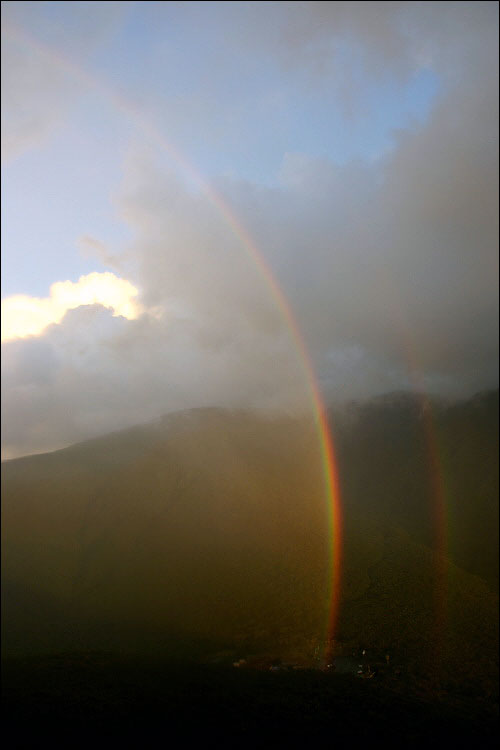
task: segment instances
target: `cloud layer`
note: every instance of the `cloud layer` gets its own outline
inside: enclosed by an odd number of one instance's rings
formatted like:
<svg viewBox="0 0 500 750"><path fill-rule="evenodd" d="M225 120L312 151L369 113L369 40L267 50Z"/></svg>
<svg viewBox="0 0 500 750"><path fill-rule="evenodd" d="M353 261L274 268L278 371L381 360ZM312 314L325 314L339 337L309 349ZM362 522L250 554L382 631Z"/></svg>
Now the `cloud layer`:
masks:
<svg viewBox="0 0 500 750"><path fill-rule="evenodd" d="M363 84L339 74L339 60L348 48L356 59L351 71L363 69L372 77L391 70L401 78L426 65L440 77L440 93L426 122L394 134L394 148L376 160L340 165L307 153L284 153L273 186L222 176L214 185L227 210L247 229L258 252L251 251L208 195L195 189L142 144L126 160L119 200L121 215L135 235L123 256L113 256L113 267L123 279L107 273L106 293L90 292L86 280L60 287L55 283L50 299L36 301L35 310L39 337L7 342L3 348L2 421L6 457L55 448L87 437L155 417L170 410L201 405L245 405L293 409L307 407L307 387L295 337L270 280L262 270L263 259L286 296L305 341L327 400L345 400L413 386L454 397L497 385L498 375L498 9L495 3L313 3L271 4L269 23L248 4L239 5L249 23L235 26L237 43L280 64L297 87L311 84L344 92L349 117L362 116ZM11 332L22 323L17 306Z"/></svg>

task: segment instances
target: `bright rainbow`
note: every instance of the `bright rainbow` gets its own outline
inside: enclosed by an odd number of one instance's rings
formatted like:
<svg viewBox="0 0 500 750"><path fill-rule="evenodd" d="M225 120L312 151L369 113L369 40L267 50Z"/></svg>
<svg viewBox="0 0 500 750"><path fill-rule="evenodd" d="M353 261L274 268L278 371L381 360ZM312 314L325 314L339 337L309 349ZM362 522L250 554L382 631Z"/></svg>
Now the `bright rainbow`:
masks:
<svg viewBox="0 0 500 750"><path fill-rule="evenodd" d="M326 407L323 402L314 369L303 338L286 297L279 286L266 260L229 206L215 190L205 181L200 173L164 137L159 130L124 97L80 67L33 38L23 30L10 23L3 25L2 31L11 38L44 56L52 63L93 90L101 94L118 110L124 113L131 122L159 148L168 155L181 170L191 180L219 211L225 221L256 266L270 291L291 336L304 375L317 433L322 461L326 501L329 544L328 568L329 572L328 611L328 621L325 635L327 644L334 638L338 615L340 594L342 519L338 473L333 443L328 423Z"/></svg>

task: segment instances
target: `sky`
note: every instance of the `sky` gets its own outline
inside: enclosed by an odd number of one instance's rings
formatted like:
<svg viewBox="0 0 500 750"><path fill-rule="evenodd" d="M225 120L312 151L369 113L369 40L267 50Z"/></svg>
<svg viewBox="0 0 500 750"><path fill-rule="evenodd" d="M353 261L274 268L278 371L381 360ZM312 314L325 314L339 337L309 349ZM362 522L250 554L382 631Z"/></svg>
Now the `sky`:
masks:
<svg viewBox="0 0 500 750"><path fill-rule="evenodd" d="M250 407L295 411L307 408L309 387L302 346L306 348L325 403L338 403L408 388L456 399L498 385L498 3L491 2L15 2L2 2L2 459L46 451L182 409L199 406Z"/></svg>

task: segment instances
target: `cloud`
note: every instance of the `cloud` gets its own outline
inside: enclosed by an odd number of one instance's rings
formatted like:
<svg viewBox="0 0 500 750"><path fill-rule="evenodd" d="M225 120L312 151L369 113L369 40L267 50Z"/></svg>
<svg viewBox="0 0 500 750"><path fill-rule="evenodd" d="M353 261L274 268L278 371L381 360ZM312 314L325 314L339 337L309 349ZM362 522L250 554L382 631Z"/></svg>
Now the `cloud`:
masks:
<svg viewBox="0 0 500 750"><path fill-rule="evenodd" d="M273 187L228 177L214 181L227 210L243 224L287 298L310 353L324 393L331 400L357 398L415 385L452 396L466 395L498 383L498 125L497 4L488 3L280 3L271 5L272 24L253 3L238 6L255 24L240 24L231 41L270 56L289 71L294 87L305 60L309 78L328 91L333 76L342 79L331 52L340 38L365 52L361 64L403 75L421 65L431 65L441 81L438 97L426 123L394 134L394 148L376 161L339 164L305 153L285 152ZM119 209L134 238L122 255L141 294L128 282L109 274L115 295L95 293L63 281L64 294L34 301L25 332L36 316L37 337L7 341L2 348L2 413L5 456L46 450L192 406L256 406L292 409L307 406L307 386L295 336L261 260L208 197L165 168L155 152L148 158L139 151L125 163ZM90 237L81 242L109 261L109 250ZM362 96L363 85L347 75L353 100ZM22 323L18 312L12 330ZM229 5L229 24L236 5ZM246 145L244 131L237 137Z"/></svg>
<svg viewBox="0 0 500 750"><path fill-rule="evenodd" d="M342 167L302 154L286 154L281 173L281 186L270 188L228 178L219 180L217 187L226 204L248 230L286 296L329 396L342 399L413 386L416 381L455 396L494 385L497 377L498 298L496 198L496 169L489 140L470 125L478 113L478 100L471 97L456 123L456 100L444 100L424 129L399 136L396 150L377 164L352 163ZM241 330L256 331L255 349L290 335L273 290L259 264L213 205L202 196L187 192L175 175L157 171L151 162L130 167L122 211L134 228L138 274L147 304L164 305L184 315L197 334L206 362L217 356L218 346L234 348L257 380L259 375L251 349L243 351ZM488 124L488 106L481 106L484 132L493 133L493 116ZM277 372L285 373L287 364L273 357ZM245 382L240 382L241 401L246 401ZM360 356L343 356L354 351Z"/></svg>
<svg viewBox="0 0 500 750"><path fill-rule="evenodd" d="M126 260L123 255L119 255L113 254L105 244L99 240L89 235L82 235L76 242L82 256L86 259L98 259L100 263L109 268L119 271L121 270Z"/></svg>
<svg viewBox="0 0 500 750"><path fill-rule="evenodd" d="M393 149L375 162L351 162L342 166L306 153L285 153L277 186L267 187L234 178L219 179L215 185L232 214L246 227L286 295L328 394L333 398L357 397L416 384L455 396L496 385L498 377L498 93L498 8L490 4L396 4L306 3L287 6L287 25L270 23L263 37L279 58L289 48L291 69L302 64L305 56L322 58L326 47L316 39L350 38L366 52L365 63L378 58L387 70L415 70L425 60L441 78L440 94L426 122L395 134ZM140 284L155 303L178 296L178 304L191 311L193 325L208 326L237 345L237 320L244 316L250 325L272 337L272 320L276 320L276 300L240 241L198 195L189 194L175 176L155 169L153 159L127 166L123 216L134 226L137 238L133 252L140 261ZM251 45L260 27L257 17L242 33ZM336 72L318 64L315 75L327 83Z"/></svg>
<svg viewBox="0 0 500 750"><path fill-rule="evenodd" d="M2 412L3 458L54 449L131 425L155 419L165 413L195 406L215 406L236 407L244 403L248 406L281 409L302 403L305 409L305 384L297 354L284 331L281 340L275 336L263 337L249 325L244 326L240 320L233 330L217 332L207 320L205 325L184 316L166 315L161 319L146 315L133 320L114 316L98 304L70 310L59 325L50 327L42 337L12 341L2 344Z"/></svg>
<svg viewBox="0 0 500 750"><path fill-rule="evenodd" d="M131 319L136 318L143 310L134 298L138 295L138 291L129 281L117 277L111 272L99 273L95 272L79 278L79 282L64 281L51 284L49 298L38 298L25 295L13 295L2 300L2 343L30 336L40 336L50 325L60 323L67 311L83 305L98 304L113 310L114 315Z"/></svg>

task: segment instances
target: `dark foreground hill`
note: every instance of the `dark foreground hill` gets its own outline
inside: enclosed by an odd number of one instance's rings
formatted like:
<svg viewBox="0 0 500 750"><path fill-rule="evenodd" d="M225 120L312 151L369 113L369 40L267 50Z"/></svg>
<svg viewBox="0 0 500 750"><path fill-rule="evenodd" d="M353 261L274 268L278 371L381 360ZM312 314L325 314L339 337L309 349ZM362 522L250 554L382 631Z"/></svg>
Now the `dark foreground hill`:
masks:
<svg viewBox="0 0 500 750"><path fill-rule="evenodd" d="M406 467L418 478L425 472L423 453L418 453L417 423L390 402L386 407L369 405L352 419L337 422L336 433L345 515L342 591L335 647L338 653L367 652L378 673L371 681L323 673L327 643L329 540L321 463L316 433L306 420L267 418L248 411L193 410L53 453L6 462L2 468L2 631L7 699L13 722L43 711L57 722L62 715L122 716L128 705L133 716L147 716L146 702L161 706L168 695L170 722L188 708L176 708L176 684L188 705L191 693L206 723L218 691L234 731L243 731L239 724L285 726L272 715L286 717L287 728L299 724L297 705L303 705L303 727L333 723L333 702L344 715L343 690L356 704L345 716L345 732L352 732L359 712L368 712L378 733L391 724L390 701L409 717L402 736L414 736L420 715L427 717L422 732L433 726L434 706L444 715L468 717L470 731L485 715L489 733L498 698L498 597L483 578L455 565L425 543L424 511L419 506L419 493L407 494ZM478 492L454 497L491 520L497 510L490 498L495 479L494 431L481 427L475 404L467 403L442 420L461 445L455 460L449 463L450 487L458 486L466 475L471 489L476 469ZM134 687L149 659L171 665L154 678L145 704ZM271 676L284 682L269 704L249 699L245 691L274 691ZM291 674L268 674L269 666L282 662L308 668ZM499 554L493 535L485 535L483 561ZM237 679L232 663L241 659L258 666ZM95 651L110 653L108 666L93 667ZM140 667L120 667L127 654L139 659ZM463 535L462 516L457 513L456 532ZM473 456L465 469L460 455ZM60 687L41 690L37 682Z"/></svg>
<svg viewBox="0 0 500 750"><path fill-rule="evenodd" d="M440 745L471 743L482 748L496 747L497 723L494 713L462 703L451 704L445 699L418 695L386 678L382 680L360 680L353 676L312 671L274 672L195 664L187 660L174 662L103 654L75 654L5 662L3 666L4 728L13 747L35 747L48 738L52 747L87 747L94 742L113 747L148 747L158 744L174 747L184 747L195 741L205 747L304 747L307 743L320 741L342 748L374 743L387 747L421 747L422 742Z"/></svg>

